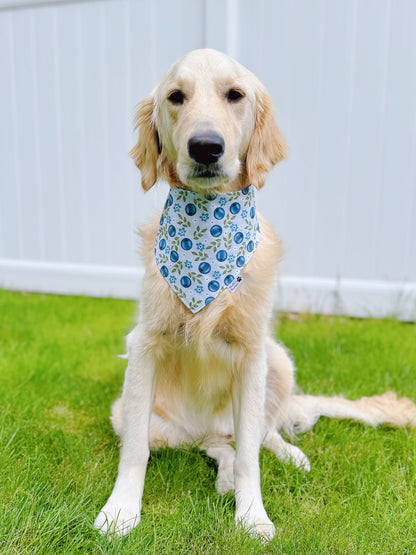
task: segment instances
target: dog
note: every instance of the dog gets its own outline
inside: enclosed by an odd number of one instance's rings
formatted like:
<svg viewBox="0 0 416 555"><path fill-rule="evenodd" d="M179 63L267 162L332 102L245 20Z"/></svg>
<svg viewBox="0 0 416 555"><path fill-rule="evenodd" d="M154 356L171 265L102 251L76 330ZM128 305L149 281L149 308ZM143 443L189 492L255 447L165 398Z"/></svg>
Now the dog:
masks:
<svg viewBox="0 0 416 555"><path fill-rule="evenodd" d="M197 445L218 462L216 488L220 494L234 490L236 502L235 520L253 535L269 541L276 531L264 508L260 489L259 450L262 445L283 461L289 461L305 472L311 467L303 451L283 439L279 432L291 433L308 431L322 415L338 418L351 418L373 425L386 422L394 426L416 425L416 406L408 399L397 399L393 393L357 401L295 394L294 364L285 347L274 340L269 333L276 265L280 256L280 243L272 228L255 209L255 190L262 189L268 172L287 155L288 147L275 119L272 99L258 79L238 62L213 49L194 50L174 64L148 97L140 103L137 114L138 141L130 154L140 170L142 187L146 192L161 178L171 186L163 212L142 229L142 258L145 266L138 324L127 337L127 367L121 398L112 406L112 424L122 443L118 474L114 489L94 524L103 534L126 534L140 522L141 502L149 449L161 446Z"/></svg>

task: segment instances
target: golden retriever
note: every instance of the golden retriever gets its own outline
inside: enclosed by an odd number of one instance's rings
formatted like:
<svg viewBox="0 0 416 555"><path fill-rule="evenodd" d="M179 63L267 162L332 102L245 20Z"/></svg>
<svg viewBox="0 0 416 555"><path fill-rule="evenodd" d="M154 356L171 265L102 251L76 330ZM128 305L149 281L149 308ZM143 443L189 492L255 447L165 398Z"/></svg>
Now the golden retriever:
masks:
<svg viewBox="0 0 416 555"><path fill-rule="evenodd" d="M160 220L160 215L142 229L142 255L146 270L142 286L139 323L127 338L128 364L121 398L113 406L112 423L122 442L118 475L113 492L96 519L95 526L103 533L126 534L139 523L144 480L150 447L197 444L218 462L217 490L222 494L233 489L236 499L236 521L252 534L271 540L275 530L264 509L260 488L259 451L262 444L283 461L291 461L301 470L309 471L309 460L298 448L284 441L278 431L304 431L311 428L320 415L356 419L374 425L383 421L395 425L416 424L416 406L407 399L397 400L393 394L351 402L345 399L295 395L294 366L285 348L274 340L269 333L276 264L280 255L279 241L269 224L258 214L259 242L250 260L242 267L238 289L225 288L208 304L196 312L189 309L172 288L156 263L155 246ZM144 190L150 189L158 179L166 179L172 188L201 196L211 202L217 195L245 192L251 185L260 190L270 169L287 155L287 144L274 118L272 99L254 74L227 56L214 50L204 49L191 52L174 64L149 96L139 106L137 117L139 139L131 154L140 171Z"/></svg>

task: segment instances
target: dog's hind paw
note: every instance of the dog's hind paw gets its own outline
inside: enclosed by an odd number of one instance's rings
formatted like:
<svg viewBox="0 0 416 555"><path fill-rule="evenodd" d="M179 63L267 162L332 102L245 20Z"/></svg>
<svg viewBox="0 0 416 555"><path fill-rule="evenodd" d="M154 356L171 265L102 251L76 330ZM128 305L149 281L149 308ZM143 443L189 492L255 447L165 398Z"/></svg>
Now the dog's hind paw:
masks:
<svg viewBox="0 0 416 555"><path fill-rule="evenodd" d="M112 535L121 536L127 535L135 527L140 523L140 507L121 507L114 505L111 503L107 503L99 513L94 523L94 527L103 535L108 535L110 539Z"/></svg>
<svg viewBox="0 0 416 555"><path fill-rule="evenodd" d="M309 472L311 467L307 456L297 447L283 440L279 433L273 433L266 438L264 442L264 446L273 452L277 458L286 463L290 462L295 465L295 467L305 472Z"/></svg>
<svg viewBox="0 0 416 555"><path fill-rule="evenodd" d="M234 476L232 471L230 472L222 472L218 474L215 485L217 492L221 495L223 495L234 490Z"/></svg>
<svg viewBox="0 0 416 555"><path fill-rule="evenodd" d="M306 455L296 446L290 445L287 452L288 456L288 460L289 460L300 470L304 472L309 472L311 468L310 463Z"/></svg>

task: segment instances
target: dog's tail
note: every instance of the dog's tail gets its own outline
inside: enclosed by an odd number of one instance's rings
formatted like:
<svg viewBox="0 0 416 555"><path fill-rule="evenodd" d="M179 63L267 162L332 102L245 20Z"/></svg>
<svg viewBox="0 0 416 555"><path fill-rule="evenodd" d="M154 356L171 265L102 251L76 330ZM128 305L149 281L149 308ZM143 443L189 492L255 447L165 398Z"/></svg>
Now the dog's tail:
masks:
<svg viewBox="0 0 416 555"><path fill-rule="evenodd" d="M416 427L416 405L409 398L402 398L398 399L396 393L388 392L382 395L370 397L363 397L358 400L352 401L340 396L332 397L305 395L292 395L286 406L285 416L279 428L290 436L310 430L321 416L339 419L350 419L374 426L385 424L394 427Z"/></svg>

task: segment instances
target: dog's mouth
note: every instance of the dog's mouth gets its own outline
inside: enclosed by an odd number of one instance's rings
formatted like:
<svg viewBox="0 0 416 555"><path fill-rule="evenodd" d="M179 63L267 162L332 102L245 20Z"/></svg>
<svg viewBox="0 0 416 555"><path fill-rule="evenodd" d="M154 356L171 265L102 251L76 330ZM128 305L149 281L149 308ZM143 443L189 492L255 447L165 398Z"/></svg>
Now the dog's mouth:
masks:
<svg viewBox="0 0 416 555"><path fill-rule="evenodd" d="M209 181L228 180L228 175L224 171L221 165L217 163L214 163L207 165L197 163L192 166L192 168L188 176L189 181L205 182L205 186L209 186Z"/></svg>
<svg viewBox="0 0 416 555"><path fill-rule="evenodd" d="M177 165L177 174L181 183L188 189L203 193L208 192L217 192L221 190L229 184L232 178L229 172L220 161L207 164L199 163L188 158L183 162Z"/></svg>

